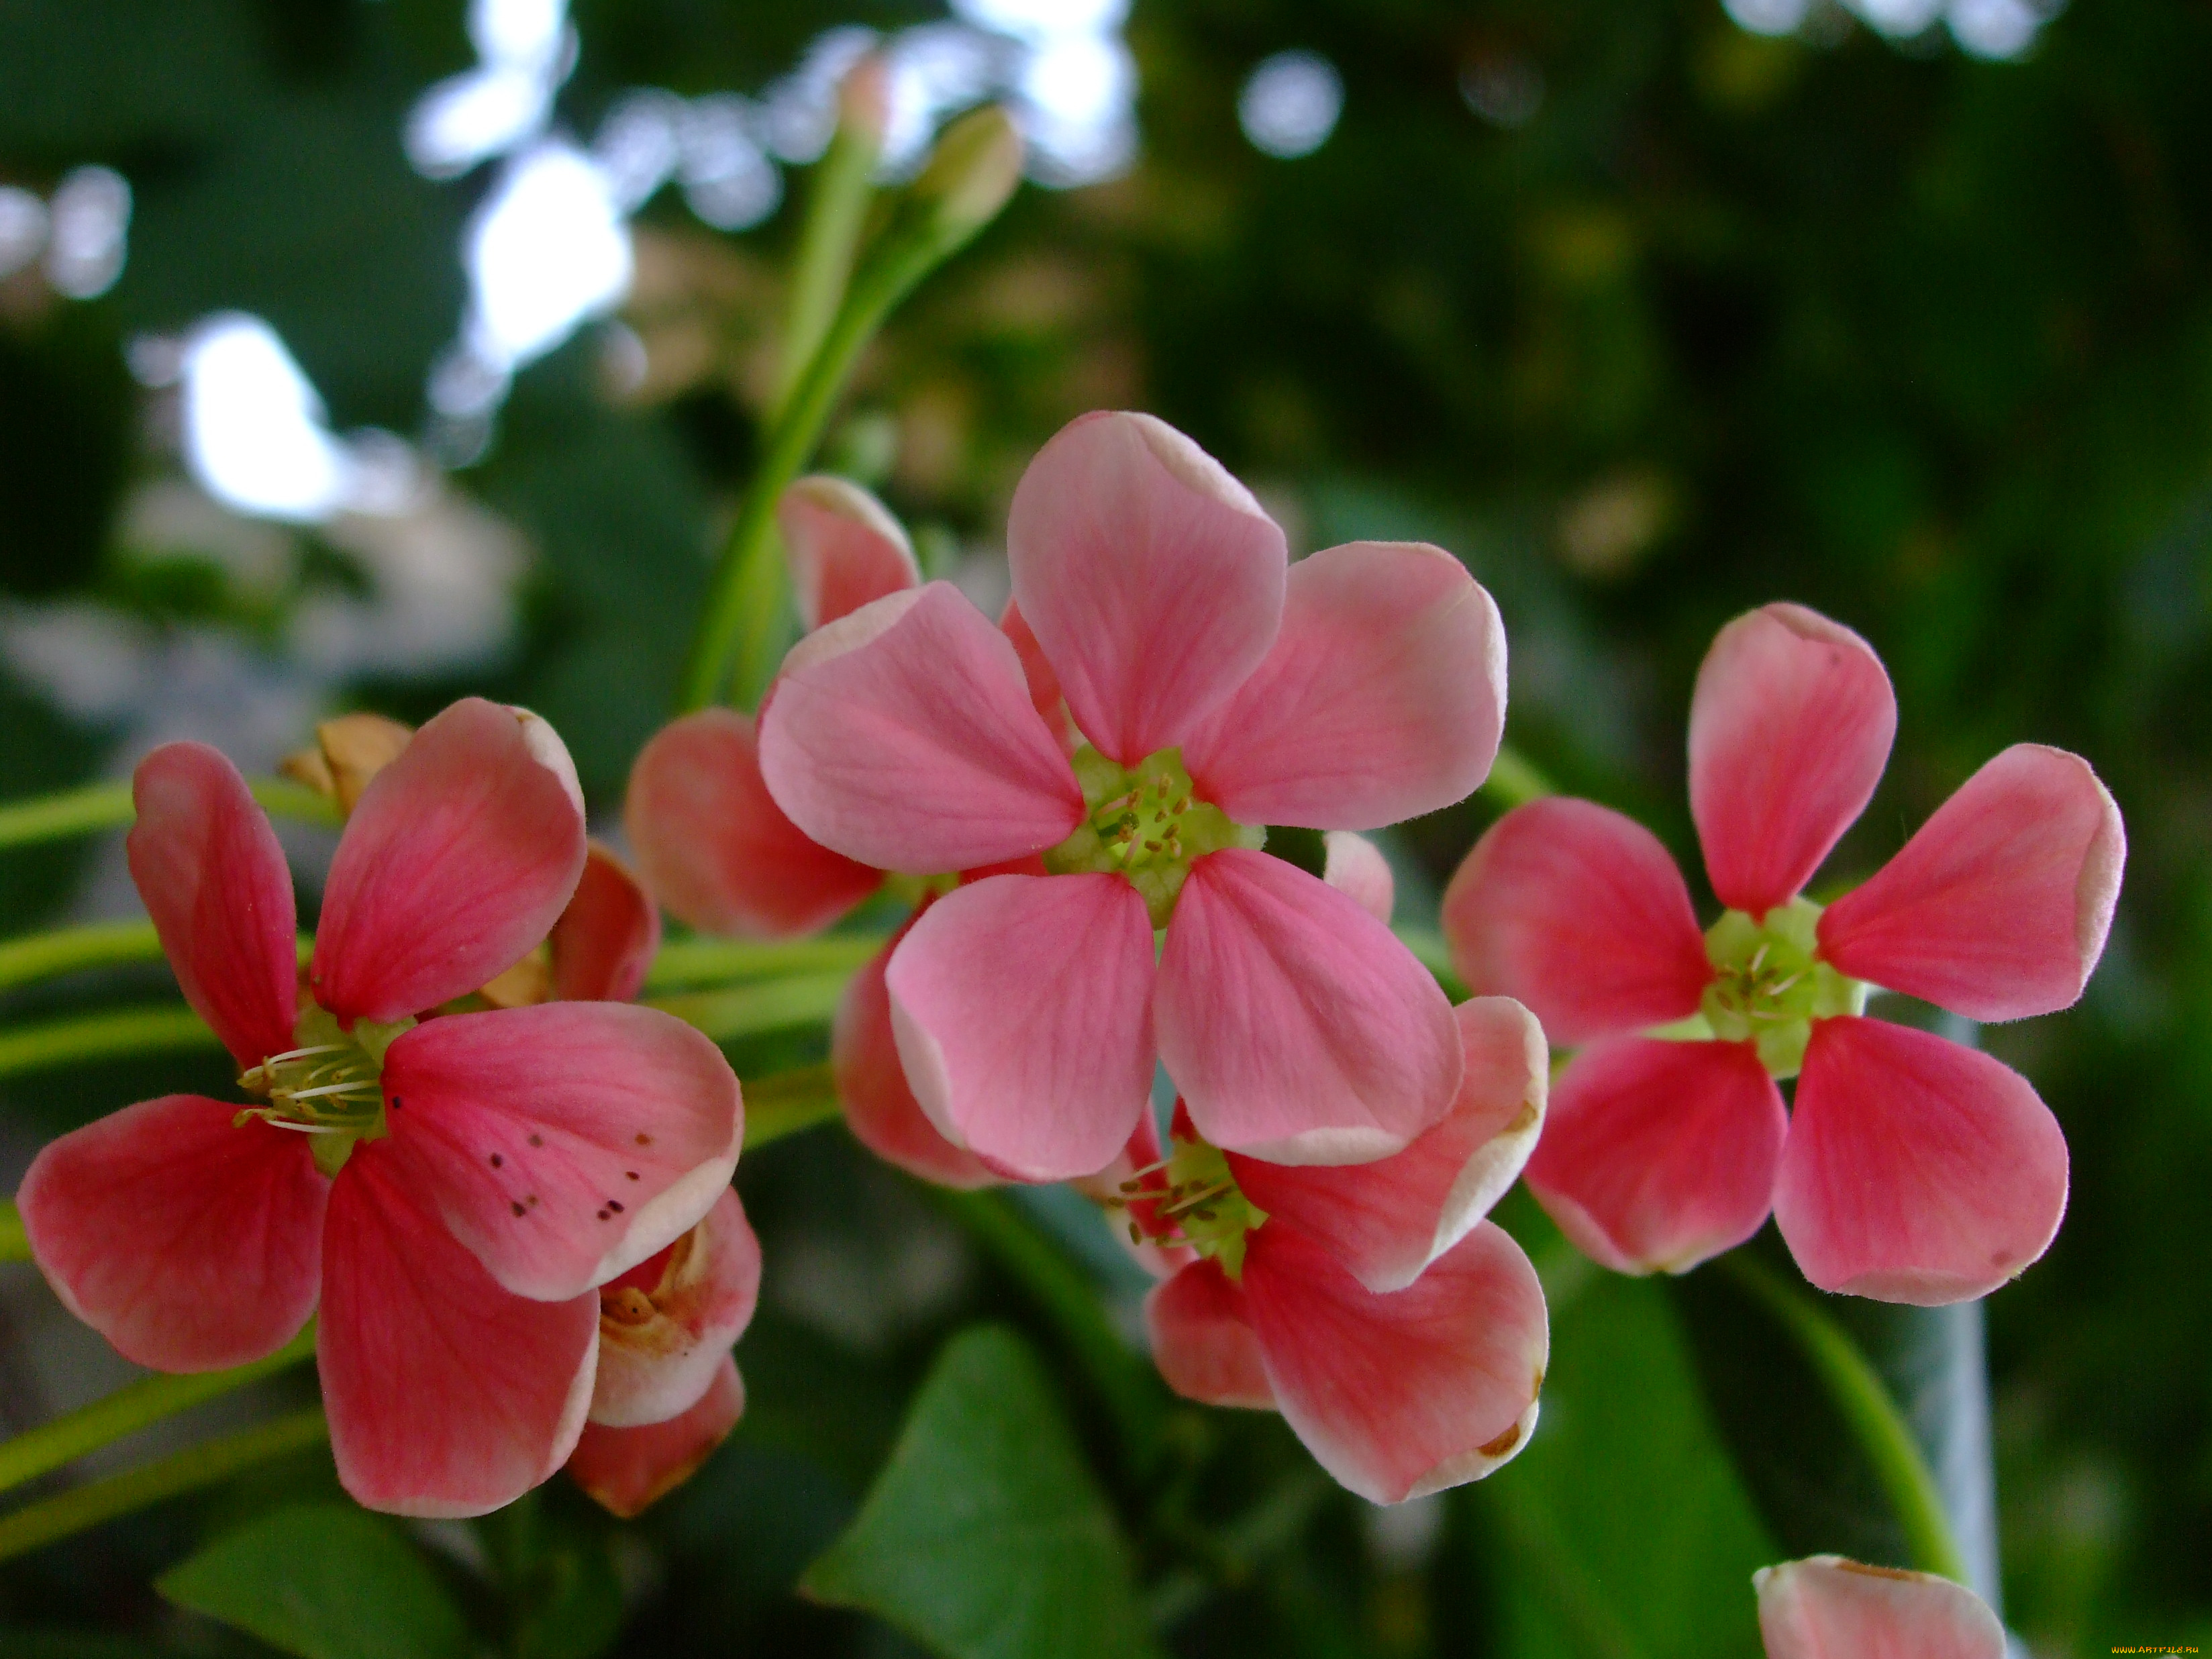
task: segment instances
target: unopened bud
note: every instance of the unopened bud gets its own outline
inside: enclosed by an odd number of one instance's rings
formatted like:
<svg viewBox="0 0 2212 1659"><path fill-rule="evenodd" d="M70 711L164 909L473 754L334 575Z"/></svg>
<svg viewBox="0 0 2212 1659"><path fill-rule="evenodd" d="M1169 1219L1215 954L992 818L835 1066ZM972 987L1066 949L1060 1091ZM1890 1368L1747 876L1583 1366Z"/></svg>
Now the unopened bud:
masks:
<svg viewBox="0 0 2212 1659"><path fill-rule="evenodd" d="M848 73L839 89L840 128L866 144L871 152L879 151L889 126L891 106L891 82L889 66L882 56L872 52L859 60Z"/></svg>
<svg viewBox="0 0 2212 1659"><path fill-rule="evenodd" d="M1024 143L1010 116L1001 106L991 106L968 113L945 129L929 161L912 187L914 199L933 212L941 232L961 240L988 223L1004 206L1019 181L1024 158Z"/></svg>

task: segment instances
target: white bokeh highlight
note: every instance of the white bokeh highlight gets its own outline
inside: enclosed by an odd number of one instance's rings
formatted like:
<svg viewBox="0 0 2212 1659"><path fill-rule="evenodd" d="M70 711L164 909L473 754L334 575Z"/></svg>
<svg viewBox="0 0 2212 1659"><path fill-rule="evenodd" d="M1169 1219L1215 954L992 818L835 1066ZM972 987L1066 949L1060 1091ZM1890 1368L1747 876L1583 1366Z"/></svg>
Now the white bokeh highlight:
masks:
<svg viewBox="0 0 2212 1659"><path fill-rule="evenodd" d="M1292 50L1276 53L1257 64L1246 81L1237 100L1238 119L1248 141L1264 153L1281 159L1294 159L1316 151L1332 135L1343 110L1344 91L1340 75L1328 59L1311 51Z"/></svg>

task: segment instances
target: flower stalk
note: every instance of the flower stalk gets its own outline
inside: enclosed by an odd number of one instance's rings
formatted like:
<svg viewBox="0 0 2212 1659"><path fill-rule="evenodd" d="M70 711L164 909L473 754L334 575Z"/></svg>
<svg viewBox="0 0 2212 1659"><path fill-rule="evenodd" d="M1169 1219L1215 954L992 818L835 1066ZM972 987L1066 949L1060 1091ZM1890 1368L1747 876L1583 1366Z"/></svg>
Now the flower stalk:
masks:
<svg viewBox="0 0 2212 1659"><path fill-rule="evenodd" d="M0 850L129 826L135 819L135 810L129 781L104 782L0 805ZM332 828L343 822L334 804L312 789L282 779L256 779L248 786L255 799L271 815Z"/></svg>

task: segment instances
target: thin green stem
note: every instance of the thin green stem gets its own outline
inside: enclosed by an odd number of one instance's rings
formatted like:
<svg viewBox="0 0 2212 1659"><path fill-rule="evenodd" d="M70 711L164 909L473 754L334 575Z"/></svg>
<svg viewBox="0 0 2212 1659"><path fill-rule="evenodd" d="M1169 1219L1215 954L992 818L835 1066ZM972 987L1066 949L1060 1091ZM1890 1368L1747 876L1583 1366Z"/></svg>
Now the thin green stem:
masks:
<svg viewBox="0 0 2212 1659"><path fill-rule="evenodd" d="M220 1040L189 1007L180 1005L133 1008L65 1018L0 1033L0 1077L78 1063L146 1053L221 1048Z"/></svg>
<svg viewBox="0 0 2212 1659"><path fill-rule="evenodd" d="M163 951L156 932L149 921L97 924L51 931L0 942L0 989L89 968L163 960Z"/></svg>
<svg viewBox="0 0 2212 1659"><path fill-rule="evenodd" d="M90 1452L210 1399L216 1398L313 1356L315 1330L312 1323L289 1343L261 1360L226 1370L148 1377L0 1444L0 1491L8 1491Z"/></svg>
<svg viewBox="0 0 2212 1659"><path fill-rule="evenodd" d="M329 1434L325 1412L318 1406L188 1448L145 1466L72 1488L0 1516L0 1561L8 1560L120 1516L221 1481L247 1468L325 1443Z"/></svg>
<svg viewBox="0 0 2212 1659"><path fill-rule="evenodd" d="M845 295L872 191L871 180L880 150L880 137L848 118L842 119L811 180L807 210L792 272L791 297L781 342L778 382L769 411L772 423L782 416L807 366L829 329Z"/></svg>
<svg viewBox="0 0 2212 1659"><path fill-rule="evenodd" d="M795 1069L744 1083L745 1121L744 1146L748 1151L787 1137L839 1116L842 1109L830 1066L825 1064Z"/></svg>
<svg viewBox="0 0 2212 1659"><path fill-rule="evenodd" d="M135 819L131 782L119 781L94 784L0 806L0 849L126 826ZM343 821L335 805L317 792L282 779L252 780L248 785L258 802L271 815L337 827Z"/></svg>
<svg viewBox="0 0 2212 1659"><path fill-rule="evenodd" d="M883 948L885 940L880 937L838 935L781 942L700 938L673 940L664 945L647 974L646 986L651 991L763 979L793 974L856 970Z"/></svg>
<svg viewBox="0 0 2212 1659"><path fill-rule="evenodd" d="M1478 791L1496 805L1510 809L1558 793L1548 777L1511 747L1501 744L1489 775Z"/></svg>
<svg viewBox="0 0 2212 1659"><path fill-rule="evenodd" d="M1739 1248L1720 1259L1724 1270L1785 1328L1814 1370L1869 1462L1895 1512L1916 1566L1964 1584L1970 1582L1966 1561L1942 1504L1940 1489L1907 1423L1875 1368L1845 1332L1811 1299Z"/></svg>
<svg viewBox="0 0 2212 1659"><path fill-rule="evenodd" d="M1451 960L1449 945L1438 931L1400 924L1393 927L1398 937L1438 981L1448 995L1455 1000L1463 1000L1471 992L1458 974Z"/></svg>
<svg viewBox="0 0 2212 1659"><path fill-rule="evenodd" d="M851 975L848 972L803 975L728 988L678 993L647 999L647 1005L675 1015L718 1042L828 1020L834 1013Z"/></svg>
<svg viewBox="0 0 2212 1659"><path fill-rule="evenodd" d="M0 1200L0 1262L30 1261L32 1254L19 1208L13 1199Z"/></svg>

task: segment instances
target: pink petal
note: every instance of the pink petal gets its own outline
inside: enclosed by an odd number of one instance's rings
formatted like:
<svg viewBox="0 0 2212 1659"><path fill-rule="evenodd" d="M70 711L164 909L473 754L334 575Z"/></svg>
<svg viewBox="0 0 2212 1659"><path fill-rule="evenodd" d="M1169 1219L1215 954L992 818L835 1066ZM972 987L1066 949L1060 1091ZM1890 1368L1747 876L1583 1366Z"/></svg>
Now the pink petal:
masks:
<svg viewBox="0 0 2212 1659"><path fill-rule="evenodd" d="M1177 1395L1207 1405L1271 1410L1276 1404L1240 1287L1228 1280L1215 1261L1195 1261L1156 1286L1146 1297L1145 1312L1150 1349L1163 1379Z"/></svg>
<svg viewBox="0 0 2212 1659"><path fill-rule="evenodd" d="M324 1398L340 1483L365 1507L409 1516L448 1517L489 1513L544 1480L568 1457L584 1425L592 1391L599 1321L596 1292L556 1302L531 1300L502 1291L471 1253L411 1197L385 1141L359 1145L331 1194L317 1346Z"/></svg>
<svg viewBox="0 0 2212 1659"><path fill-rule="evenodd" d="M1555 796L1517 807L1502 817L1469 853L1447 889L1441 921L1455 966L1474 990L1514 996L1535 1012L1553 1042L1570 1047L1694 1014L1713 973L1680 872L1656 836L1630 818L1588 801Z"/></svg>
<svg viewBox="0 0 2212 1659"><path fill-rule="evenodd" d="M1548 1353L1547 1308L1534 1271L1516 1243L1493 1224L1483 1223L1406 1289L1380 1297L1362 1287L1322 1247L1291 1227L1270 1223L1249 1234L1243 1276L1245 1304L1277 1401L1285 1419L1323 1468L1347 1489L1375 1504L1393 1504L1481 1478L1521 1450L1533 1428Z"/></svg>
<svg viewBox="0 0 2212 1659"><path fill-rule="evenodd" d="M212 1027L243 1069L292 1048L297 987L295 915L290 876L275 833L235 768L219 752L204 744L179 742L159 747L140 763L132 779L137 821L126 841L129 866L188 1004Z"/></svg>
<svg viewBox="0 0 2212 1659"><path fill-rule="evenodd" d="M682 1415L663 1422L625 1429L587 1423L567 1465L569 1474L593 1499L618 1517L632 1518L688 1480L726 1437L743 1415L745 1401L744 1385L732 1357L723 1354L705 1395Z"/></svg>
<svg viewBox="0 0 2212 1659"><path fill-rule="evenodd" d="M1266 659L1184 744L1184 760L1200 794L1239 822L1352 830L1376 829L1436 811L1469 794L1488 773L1501 737L1506 698L1504 632L1494 602L1453 556L1427 544L1356 543L1318 551L1291 568L1281 629Z"/></svg>
<svg viewBox="0 0 2212 1659"><path fill-rule="evenodd" d="M1887 674L1875 652L1856 634L1802 606L1778 603L1741 616L1720 631L1700 670L1691 711L1689 740L1691 800L1713 888L1724 905L1759 916L1796 896L1870 798L1885 766L1895 730L1895 702Z"/></svg>
<svg viewBox="0 0 2212 1659"><path fill-rule="evenodd" d="M2086 763L2064 750L2023 744L2002 751L1969 779L1874 878L1828 908L1818 924L1822 956L1844 972L1928 1000L1979 1021L2007 1020L2054 1012L2076 1001L2102 951L2119 888L2126 839L2117 805Z"/></svg>
<svg viewBox="0 0 2212 1659"><path fill-rule="evenodd" d="M1377 921L1388 927L1391 920L1395 900L1395 877L1388 860L1372 842L1354 832L1332 830L1324 835L1325 861L1322 878L1327 884L1350 896Z"/></svg>
<svg viewBox="0 0 2212 1659"><path fill-rule="evenodd" d="M1017 652L1034 705L1066 752L1073 754L1084 741L1069 714L1057 675L1017 605L1010 600L1001 616L1000 627Z"/></svg>
<svg viewBox="0 0 2212 1659"><path fill-rule="evenodd" d="M254 1121L233 1127L237 1106L203 1097L174 1094L133 1105L48 1144L31 1164L15 1196L36 1261L64 1304L135 1363L173 1373L219 1370L247 1363L283 1346L313 1313L319 1291L323 1218L330 1183L315 1170L306 1137Z"/></svg>
<svg viewBox="0 0 2212 1659"><path fill-rule="evenodd" d="M794 481L778 500L775 514L803 627L809 631L838 619L876 599L921 586L920 570L904 530L872 495L840 477L817 474Z"/></svg>
<svg viewBox="0 0 2212 1659"><path fill-rule="evenodd" d="M885 974L891 953L908 930L904 929L853 977L842 997L832 1027L831 1060L836 1087L853 1135L877 1156L920 1178L944 1186L969 1189L996 1184L998 1177L970 1152L946 1139L926 1115L908 1085L897 1050Z"/></svg>
<svg viewBox="0 0 2212 1659"><path fill-rule="evenodd" d="M550 934L554 993L559 1000L629 1001L637 997L658 951L661 935L659 910L635 877L611 850L595 840L588 842L586 863L576 890Z"/></svg>
<svg viewBox="0 0 2212 1659"><path fill-rule="evenodd" d="M633 1005L576 1002L441 1017L408 1031L390 1046L383 1077L393 1159L434 1210L507 1291L543 1300L562 1300L607 1281L671 1243L705 1215L728 1183L739 1152L743 1116L738 1082L716 1045L672 1016Z"/></svg>
<svg viewBox="0 0 2212 1659"><path fill-rule="evenodd" d="M1013 647L955 588L941 582L879 600L804 639L787 658L775 695L762 718L761 766L771 793L801 830L826 847L877 867L927 874L977 866L1055 846L1081 822L1085 808L1067 757L1033 704Z"/></svg>
<svg viewBox="0 0 2212 1659"><path fill-rule="evenodd" d="M995 876L961 888L921 914L890 958L886 975L897 1048L920 1107L940 1132L1002 1175L1028 1182L1067 1179L1093 1173L1112 1159L1147 1106L1154 1061L1151 1007L1154 974L1152 927L1141 897L1117 875Z"/></svg>
<svg viewBox="0 0 2212 1659"><path fill-rule="evenodd" d="M1454 1010L1466 1058L1464 1076L1449 1115L1395 1156L1363 1164L1335 1168L1285 1166L1231 1153L1230 1167L1245 1196L1263 1211L1322 1244L1367 1289L1380 1294L1401 1290L1473 1229L1510 1188L1530 1155L1541 1128L1549 1077L1547 1046L1534 1017L1510 998L1474 999Z"/></svg>
<svg viewBox="0 0 2212 1659"><path fill-rule="evenodd" d="M422 727L401 754L368 783L342 836L326 884L312 975L317 1001L344 1020L389 1021L416 1014L474 990L519 960L547 936L576 887L586 857L582 809L567 757L542 721L531 727L513 710L474 697L456 702Z"/></svg>
<svg viewBox="0 0 2212 1659"><path fill-rule="evenodd" d="M1776 1221L1806 1277L1821 1289L1918 1305L1942 1305L1983 1296L2016 1276L2046 1250L2064 1213L2069 1158L2060 1127L2026 1079L1991 1057L1924 1032L1873 1018L1843 1018L1816 1022L1796 1092L1792 1122L1775 1193Z"/></svg>
<svg viewBox="0 0 2212 1659"><path fill-rule="evenodd" d="M1762 1569L1753 1576L1759 1602L1759 1620L1767 1659L2003 1659L2008 1648L2002 1626L1985 1603L1965 1587L1936 1575L1868 1566L1829 1554Z"/></svg>
<svg viewBox="0 0 2212 1659"><path fill-rule="evenodd" d="M1670 1042L1619 1037L1594 1045L1579 1054L1554 1083L1546 1130L1525 1170L1528 1185L1550 1216L1583 1252L1607 1267L1623 1273L1683 1272L1752 1237L1768 1214L1788 1125L1780 1096L1749 1042Z"/></svg>
<svg viewBox="0 0 2212 1659"><path fill-rule="evenodd" d="M1014 599L1055 670L1074 721L1100 750L1125 766L1182 740L1260 665L1274 640L1284 613L1287 554L1283 534L1246 489L1186 436L1147 415L1097 412L1070 422L1037 453L1018 483L1006 528Z"/></svg>
<svg viewBox="0 0 2212 1659"><path fill-rule="evenodd" d="M762 776L754 722L745 714L717 708L684 716L657 733L640 753L631 773L625 812L627 831L649 886L671 912L696 929L714 933L773 938L800 936L826 927L877 889L881 873L809 840L775 804Z"/></svg>
<svg viewBox="0 0 2212 1659"><path fill-rule="evenodd" d="M590 1421L607 1426L629 1427L667 1420L691 1408L704 1395L755 1312L762 1268L761 1249L735 1191L726 1188L708 1214L678 1243L641 1262L600 1290L600 1340Z"/></svg>
<svg viewBox="0 0 2212 1659"><path fill-rule="evenodd" d="M1449 1000L1404 945L1352 899L1287 863L1264 854L1235 848L1204 856L1191 868L1166 936L1154 1006L1160 1053L1202 1137L1217 1146L1285 1164L1361 1163L1400 1151L1449 1111L1462 1074L1460 1044Z"/></svg>

